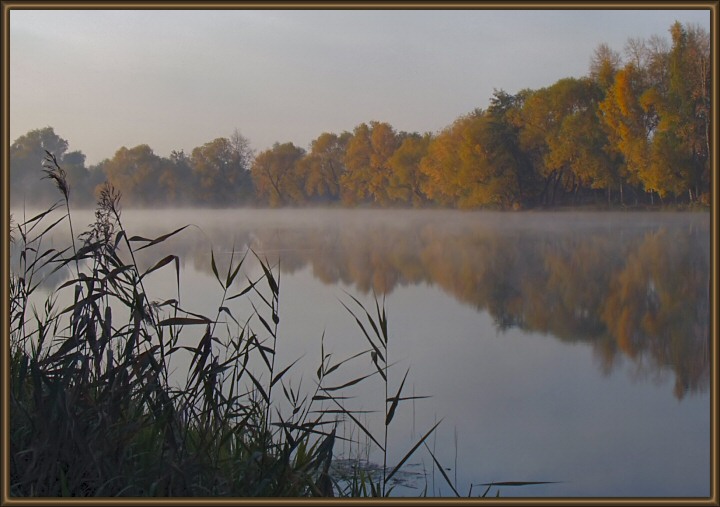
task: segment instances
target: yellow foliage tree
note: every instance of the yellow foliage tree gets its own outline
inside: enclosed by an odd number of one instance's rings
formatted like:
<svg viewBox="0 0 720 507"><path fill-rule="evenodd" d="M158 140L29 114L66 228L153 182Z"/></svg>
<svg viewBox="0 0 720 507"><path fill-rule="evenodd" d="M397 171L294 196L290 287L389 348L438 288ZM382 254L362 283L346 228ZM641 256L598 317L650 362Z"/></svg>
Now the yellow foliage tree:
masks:
<svg viewBox="0 0 720 507"><path fill-rule="evenodd" d="M256 157L251 170L253 180L258 197L266 200L271 206L276 207L288 204L301 204L305 199L301 172L298 167L300 161L305 153L303 149L295 146L291 143L280 144L276 142L271 149L263 151Z"/></svg>
<svg viewBox="0 0 720 507"><path fill-rule="evenodd" d="M421 186L422 191L430 198L443 205L449 205L461 208L475 208L485 206L506 206L513 202L518 191L516 174L496 161L497 152L493 148L492 130L493 124L492 118L480 110L457 120L430 142L427 155L420 162L420 170L424 176Z"/></svg>
<svg viewBox="0 0 720 507"><path fill-rule="evenodd" d="M387 191L389 198L396 202L404 204L411 204L416 208L428 202L422 188L426 176L420 171L420 162L427 153L432 137L429 133L422 136L418 134L411 134L404 138L401 144L388 161L390 171Z"/></svg>
<svg viewBox="0 0 720 507"><path fill-rule="evenodd" d="M400 144L400 139L390 124L372 121L369 125L362 123L354 129L352 137L348 143L344 161L346 170L341 179L343 201L349 204L370 200L380 205L387 205L393 200L388 193L391 172L388 161Z"/></svg>

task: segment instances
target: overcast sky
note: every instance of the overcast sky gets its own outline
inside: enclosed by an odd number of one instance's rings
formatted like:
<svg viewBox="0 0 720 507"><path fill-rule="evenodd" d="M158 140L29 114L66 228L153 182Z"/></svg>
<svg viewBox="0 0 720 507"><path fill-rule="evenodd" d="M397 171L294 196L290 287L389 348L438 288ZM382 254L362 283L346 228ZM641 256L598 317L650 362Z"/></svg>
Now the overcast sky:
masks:
<svg viewBox="0 0 720 507"><path fill-rule="evenodd" d="M292 142L304 148L321 133L350 131L361 122L386 121L399 131L437 132L476 107L487 107L494 88L512 92L549 86L560 78L586 76L594 49L602 42L621 52L628 38L669 37L668 29L675 20L710 27L710 10L553 10L281 11L246 10L200 11L62 11L12 10L10 16L10 142L32 129L50 126L70 143L70 149L85 152L88 165L113 156L117 148L149 144L158 155L168 156L173 149L189 151L218 137L229 137L236 127L258 152L277 142Z"/></svg>

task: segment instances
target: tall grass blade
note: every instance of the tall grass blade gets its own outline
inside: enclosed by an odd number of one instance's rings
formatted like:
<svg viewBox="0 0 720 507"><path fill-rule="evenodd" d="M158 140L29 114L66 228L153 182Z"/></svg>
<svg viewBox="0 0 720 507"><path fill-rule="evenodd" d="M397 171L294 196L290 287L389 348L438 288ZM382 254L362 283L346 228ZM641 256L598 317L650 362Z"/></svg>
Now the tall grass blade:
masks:
<svg viewBox="0 0 720 507"><path fill-rule="evenodd" d="M232 257L231 262L228 268L228 275L226 279L225 287L230 287L244 263L248 252L247 250L231 274L230 270L232 266ZM233 254L234 256L234 249Z"/></svg>
<svg viewBox="0 0 720 507"><path fill-rule="evenodd" d="M232 300L243 296L255 288L255 285L259 282L253 282L248 279L249 285L239 293L233 295L226 298L226 301Z"/></svg>
<svg viewBox="0 0 720 507"><path fill-rule="evenodd" d="M86 307L99 299L104 297L109 294L105 291L100 291L100 292L87 296L87 297L77 301L60 312L59 315L62 315L69 312L73 311L74 312L86 308Z"/></svg>
<svg viewBox="0 0 720 507"><path fill-rule="evenodd" d="M207 324L206 331L200 341L190 364L190 369L192 370L194 364L196 369L194 369L189 382L192 385L195 378L199 377L211 352L211 331L210 324Z"/></svg>
<svg viewBox="0 0 720 507"><path fill-rule="evenodd" d="M461 496L455 487L446 473L443 466L440 464L435 455L427 445L427 443L423 442L424 446L432 458L435 464L438 468L441 474L447 483L453 491L456 497L460 497Z"/></svg>
<svg viewBox="0 0 720 507"><path fill-rule="evenodd" d="M262 385L259 381L249 370L245 370L251 380L260 393L265 403L269 403L270 399L266 391Z"/></svg>
<svg viewBox="0 0 720 507"><path fill-rule="evenodd" d="M275 336L275 332L266 320L260 314L257 310L253 304L253 309L254 309L256 313L256 317L258 318L270 335L274 337Z"/></svg>
<svg viewBox="0 0 720 507"><path fill-rule="evenodd" d="M386 418L385 425L388 426L392 420L394 416L395 412L400 400L400 395L409 372L409 367L404 376L400 386L395 397L390 398L385 401L391 402L390 408L387 413Z"/></svg>
<svg viewBox="0 0 720 507"><path fill-rule="evenodd" d="M312 401L316 401L337 400L347 400L355 398L351 396L325 395L324 395L317 394L312 397Z"/></svg>
<svg viewBox="0 0 720 507"><path fill-rule="evenodd" d="M177 285L179 289L179 258L175 255L168 255L159 261L153 266L145 271L140 277L141 280L147 275L153 272L174 261L176 270L176 275Z"/></svg>
<svg viewBox="0 0 720 507"><path fill-rule="evenodd" d="M362 303L355 297L346 292L358 305L362 309L366 316L368 322L371 326L375 334L382 343L385 348L387 344L384 340L374 320ZM377 305L377 299L376 302Z"/></svg>
<svg viewBox="0 0 720 507"><path fill-rule="evenodd" d="M258 255L254 252L253 252L258 260L263 271L266 279L271 290L273 295L277 296L279 293L279 287L267 263L262 261Z"/></svg>
<svg viewBox="0 0 720 507"><path fill-rule="evenodd" d="M220 279L214 256L214 252L211 248L211 268L213 273L215 277L218 282L223 288L224 289L225 287Z"/></svg>
<svg viewBox="0 0 720 507"><path fill-rule="evenodd" d="M385 479L386 483L399 471L402 466L412 455L416 451L419 446L423 444L428 437L429 437L442 421L440 420L411 448L390 473Z"/></svg>
<svg viewBox="0 0 720 507"><path fill-rule="evenodd" d="M361 321L356 315L343 301L339 302L344 306L347 311L352 315L358 325L369 343L375 352L383 363L385 362L385 358L379 348L370 337Z"/></svg>
<svg viewBox="0 0 720 507"><path fill-rule="evenodd" d="M366 350L355 354L343 360L332 366L329 366L323 373L323 377L328 375L336 370L344 364L354 359L363 355L367 354L369 352Z"/></svg>
<svg viewBox="0 0 720 507"><path fill-rule="evenodd" d="M294 361L288 366L277 374L275 376L272 380L270 384L271 387L275 385L287 372L289 370L301 359L302 359L302 355Z"/></svg>
<svg viewBox="0 0 720 507"><path fill-rule="evenodd" d="M384 447L360 421L354 416L352 412L348 410L339 403L338 403L334 397L331 397L329 400L334 402L342 412L344 414L348 416L358 427L362 431L367 435L369 439L373 441L378 447L382 451L384 452Z"/></svg>
<svg viewBox="0 0 720 507"><path fill-rule="evenodd" d="M229 308L225 306L221 306L218 311L226 313L238 327L240 324L234 316Z"/></svg>
<svg viewBox="0 0 720 507"><path fill-rule="evenodd" d="M175 235L191 225L186 225L170 233L165 234L153 239L145 238L141 236L134 236L128 239L129 242L146 242L146 244L136 249L136 252L162 242Z"/></svg>
<svg viewBox="0 0 720 507"><path fill-rule="evenodd" d="M382 334L381 339L386 347L388 343L388 335L387 320L385 308L385 297L383 294L383 299L382 312L380 311L380 307L377 298L375 298L376 312Z"/></svg>
<svg viewBox="0 0 720 507"><path fill-rule="evenodd" d="M17 226L20 231L27 231L28 234L33 231L35 226L46 216L51 213L57 209L61 206L60 202L53 203L48 209L26 220ZM28 226L32 224L34 224L29 228L28 230ZM24 238L23 242L27 242Z"/></svg>
<svg viewBox="0 0 720 507"><path fill-rule="evenodd" d="M356 378L338 386L326 387L322 387L322 391L329 392L334 391L346 388L354 385L374 375L377 372L372 372L372 373Z"/></svg>
<svg viewBox="0 0 720 507"><path fill-rule="evenodd" d="M66 219L67 219L67 215L64 215L58 219L54 222L48 226L40 233L39 233L37 237L40 238L44 236L51 230L56 227L59 223Z"/></svg>
<svg viewBox="0 0 720 507"><path fill-rule="evenodd" d="M160 327L164 326L187 325L209 324L211 320L207 318L176 317L171 317L161 321L156 324Z"/></svg>

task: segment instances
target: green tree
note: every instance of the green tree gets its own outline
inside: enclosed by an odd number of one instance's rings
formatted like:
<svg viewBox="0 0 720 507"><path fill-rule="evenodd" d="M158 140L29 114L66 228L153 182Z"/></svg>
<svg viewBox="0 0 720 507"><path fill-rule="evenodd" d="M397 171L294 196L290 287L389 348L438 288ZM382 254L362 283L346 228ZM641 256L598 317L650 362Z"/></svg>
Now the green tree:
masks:
<svg viewBox="0 0 720 507"><path fill-rule="evenodd" d="M62 166L67 174L67 179L70 189L70 200L73 205L80 206L94 206L94 183L86 166L85 167L86 156L80 151L73 151L64 153L62 160Z"/></svg>
<svg viewBox="0 0 720 507"><path fill-rule="evenodd" d="M539 180L535 172L528 154L522 149L520 141L520 132L521 128L520 115L526 96L525 91L514 95L509 94L502 90L494 90L487 113L489 120L487 146L492 158L493 163L502 173L514 174L517 190L513 198L513 206L521 207L527 204L533 204L535 196L538 192Z"/></svg>
<svg viewBox="0 0 720 507"><path fill-rule="evenodd" d="M687 29L687 47L685 56L688 61L689 99L693 106L691 116L694 120L690 142L694 167L691 184L694 188L696 199L704 194L709 197L711 179L710 174L711 133L712 129L710 124L712 113L711 91L712 87L711 77L710 42L710 34L704 29L697 25L690 25Z"/></svg>
<svg viewBox="0 0 720 507"><path fill-rule="evenodd" d="M11 206L20 206L24 203L33 204L52 202L57 199L57 193L51 181L41 181L44 175L42 171L46 150L52 154L61 162L68 148L68 141L60 137L55 133L53 127L32 130L15 140L10 147L10 194Z"/></svg>
<svg viewBox="0 0 720 507"><path fill-rule="evenodd" d="M580 188L606 189L609 201L611 187L620 183L615 160L606 150L608 140L597 113L599 103L602 97L602 88L590 78L582 79L567 78L559 81L549 88L549 97L556 120L555 124L549 130L546 140L548 148L545 164L549 169L565 175L571 182L568 189L574 191L575 198Z"/></svg>
<svg viewBox="0 0 720 507"><path fill-rule="evenodd" d="M238 185L236 185L237 196L240 202L249 202L254 199L255 193L250 172L254 159L255 153L251 146L249 139L242 135L238 129L235 129L230 137L230 143L233 162L235 170L239 175L238 180Z"/></svg>
<svg viewBox="0 0 720 507"><path fill-rule="evenodd" d="M709 118L710 114L709 35L697 26L689 30L677 22L671 27L672 47L668 59L668 89L665 95L655 94L651 97L660 117L655 136L652 140L653 151L651 175L656 179L652 183L676 195L687 191L690 201L695 200L709 181Z"/></svg>
<svg viewBox="0 0 720 507"><path fill-rule="evenodd" d="M95 202L99 196L97 192L101 187L102 183L107 180L104 169L105 164L110 160L105 158L104 160L96 164L89 166L87 170L87 181L86 185L88 189L88 197L92 202L91 206L95 208Z"/></svg>
<svg viewBox="0 0 720 507"><path fill-rule="evenodd" d="M616 80L608 84L613 63L612 55L602 50L595 65L595 73L605 81L599 82L590 78L564 78L546 88L528 93L517 116L520 125L519 144L531 161L537 175L544 180L539 198L544 204L555 205L559 194L573 193L573 202L577 202L578 192L586 188L607 189L609 199L611 185L620 185L617 162L607 150L608 141L607 136L597 115L599 103L603 96L603 85L612 87Z"/></svg>

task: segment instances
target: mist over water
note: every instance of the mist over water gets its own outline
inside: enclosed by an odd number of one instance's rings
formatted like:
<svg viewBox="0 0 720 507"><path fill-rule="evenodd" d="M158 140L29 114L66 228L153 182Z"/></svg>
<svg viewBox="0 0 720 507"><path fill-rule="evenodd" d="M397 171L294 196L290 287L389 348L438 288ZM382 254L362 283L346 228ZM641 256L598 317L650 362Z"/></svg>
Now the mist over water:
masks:
<svg viewBox="0 0 720 507"><path fill-rule="evenodd" d="M437 420L444 418L433 446L462 494L473 484L496 481L559 481L555 484L501 489L501 496L701 496L709 494L709 460L710 222L708 213L520 212L516 213L323 209L241 210L178 210L124 210L121 217L128 234L152 238L193 223L168 241L138 253L138 262L147 268L169 253L180 256L182 306L211 317L216 314L220 291L211 268L211 249L222 277L234 252L235 260L249 248L276 267L280 281L280 331L278 360L284 366L299 358L293 379L310 386L319 362L320 336L325 333L324 347L341 357L360 351L366 345L354 321L341 305L351 294L374 309L374 296L385 297L390 329L391 390L409 366L408 384L414 393L433 396L404 406L398 415L391 453L397 459ZM146 289L158 301L177 296L174 270L152 273ZM413 465L431 475L408 485L447 495L450 491L426 456ZM237 292L262 271L251 253L231 291ZM354 404L382 412L384 399L375 392L362 392ZM75 233L93 221L92 213L73 214ZM48 280L48 290L62 282L57 276ZM68 238L54 235L52 241L62 244Z"/></svg>

